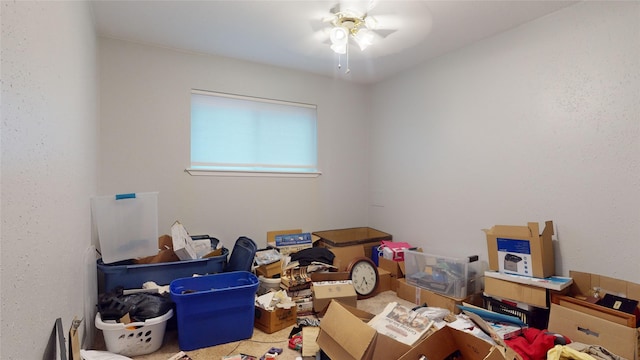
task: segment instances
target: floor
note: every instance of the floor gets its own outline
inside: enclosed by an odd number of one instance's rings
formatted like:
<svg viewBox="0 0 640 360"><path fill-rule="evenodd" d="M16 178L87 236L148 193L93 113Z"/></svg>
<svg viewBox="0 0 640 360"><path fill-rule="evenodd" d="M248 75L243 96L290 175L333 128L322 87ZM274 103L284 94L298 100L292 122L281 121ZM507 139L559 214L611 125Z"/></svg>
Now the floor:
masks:
<svg viewBox="0 0 640 360"><path fill-rule="evenodd" d="M251 339L244 340L186 352L188 356L194 360L218 360L225 356L233 355L241 353L254 356L258 359L272 347L283 348L283 353L277 357L277 360L294 360L302 356L300 352L288 348L289 335L294 325L271 334L267 334L255 328ZM397 297L395 291L387 291L368 299L358 301L358 308L374 314L382 311L387 304L394 301L409 307L415 307L412 303ZM154 353L133 357L136 360L166 360L180 351L176 329L168 329L165 333L162 347ZM105 349L102 333L98 332L95 348L101 350ZM305 357L304 360L316 359L314 357Z"/></svg>

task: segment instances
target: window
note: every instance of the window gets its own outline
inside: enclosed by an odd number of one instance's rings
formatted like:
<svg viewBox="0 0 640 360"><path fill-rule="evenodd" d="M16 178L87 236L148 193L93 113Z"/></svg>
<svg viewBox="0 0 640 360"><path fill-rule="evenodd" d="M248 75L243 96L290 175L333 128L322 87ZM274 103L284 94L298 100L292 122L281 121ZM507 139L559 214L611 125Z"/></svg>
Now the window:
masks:
<svg viewBox="0 0 640 360"><path fill-rule="evenodd" d="M221 175L263 175L316 176L320 174L317 168L317 133L316 129L317 115L316 106L305 104L227 94L193 90L191 96L191 168L187 170L192 174Z"/></svg>

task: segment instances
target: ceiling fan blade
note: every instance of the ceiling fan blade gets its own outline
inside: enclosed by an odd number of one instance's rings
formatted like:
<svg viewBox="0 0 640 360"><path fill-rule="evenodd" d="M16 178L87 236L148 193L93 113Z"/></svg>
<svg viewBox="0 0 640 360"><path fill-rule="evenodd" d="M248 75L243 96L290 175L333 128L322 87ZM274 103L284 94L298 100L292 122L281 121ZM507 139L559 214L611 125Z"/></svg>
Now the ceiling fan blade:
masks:
<svg viewBox="0 0 640 360"><path fill-rule="evenodd" d="M376 15L369 16L374 19L376 25L373 30L397 30L401 28L403 24L403 20L399 17L395 15L387 14L379 14L381 15L376 14Z"/></svg>
<svg viewBox="0 0 640 360"><path fill-rule="evenodd" d="M377 37L381 38L385 38L393 33L397 31L397 29L377 29L373 31L372 31Z"/></svg>
<svg viewBox="0 0 640 360"><path fill-rule="evenodd" d="M365 14L366 13L367 13L374 9L378 3L380 1L378 0L370 0L367 5Z"/></svg>
<svg viewBox="0 0 640 360"><path fill-rule="evenodd" d="M340 2L338 2L331 8L330 8L329 12L332 14L336 14L340 12L341 10L341 6Z"/></svg>
<svg viewBox="0 0 640 360"><path fill-rule="evenodd" d="M331 27L331 20L333 19L328 18L325 18L321 19L311 19L310 22L310 26L313 32L324 30L326 28Z"/></svg>

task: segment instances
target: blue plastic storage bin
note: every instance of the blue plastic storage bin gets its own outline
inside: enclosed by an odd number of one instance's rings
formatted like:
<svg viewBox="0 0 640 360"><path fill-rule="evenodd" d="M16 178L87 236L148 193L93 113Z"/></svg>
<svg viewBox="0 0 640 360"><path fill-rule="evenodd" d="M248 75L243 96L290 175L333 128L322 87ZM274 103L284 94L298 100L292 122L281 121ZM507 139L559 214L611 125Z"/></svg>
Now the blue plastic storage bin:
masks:
<svg viewBox="0 0 640 360"><path fill-rule="evenodd" d="M179 348L184 351L188 351L251 338L254 326L254 311L255 296L259 283L258 278L250 272L244 271L236 271L196 277L176 279L170 283L170 295L176 306Z"/></svg>
<svg viewBox="0 0 640 360"><path fill-rule="evenodd" d="M104 277L104 288L102 292L109 292L118 286L122 286L126 289L136 289L141 288L144 283L151 280L159 285L168 285L174 280L179 278L190 277L194 274L213 274L222 272L227 264L228 250L223 247L221 255L215 256L208 258L151 264L133 264L131 260L122 261L110 264L104 264L101 258L97 260L97 266L98 270Z"/></svg>

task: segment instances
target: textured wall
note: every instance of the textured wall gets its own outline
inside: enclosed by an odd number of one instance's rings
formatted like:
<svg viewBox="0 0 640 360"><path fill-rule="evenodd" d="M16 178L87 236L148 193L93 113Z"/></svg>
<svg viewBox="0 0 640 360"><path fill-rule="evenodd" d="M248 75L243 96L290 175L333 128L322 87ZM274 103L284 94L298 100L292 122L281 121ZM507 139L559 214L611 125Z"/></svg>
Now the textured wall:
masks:
<svg viewBox="0 0 640 360"><path fill-rule="evenodd" d="M427 63L375 87L373 96L374 120L372 139L372 203L370 224L390 232L398 239L421 245L428 252L457 256L477 254L486 259L485 235L480 230L496 224L523 225L530 221L554 220L558 229L556 251L557 274L567 275L570 270L588 271L640 282L640 264L637 260L637 244L640 237L640 6L638 2L583 2Z"/></svg>
<svg viewBox="0 0 640 360"><path fill-rule="evenodd" d="M312 231L343 227L366 226L367 216L368 137L367 88L338 80L231 59L175 51L106 38L100 38L101 128L100 193L104 195L127 192L159 191L159 234L168 233L174 221L179 220L191 234L207 234L217 237L230 249L239 236L249 236L262 247L266 246L266 234L269 230L299 228ZM200 89L314 104L318 106L319 167L323 174L316 178L238 177L191 176L183 170L190 165L190 89Z"/></svg>
<svg viewBox="0 0 640 360"><path fill-rule="evenodd" d="M42 357L56 318L61 317L67 331L74 316L83 317L86 295L83 257L91 240L89 197L96 189L97 127L96 59L95 37L89 9L86 2L64 2L2 1L2 126L1 199L2 203L1 274L1 314L0 359L36 359Z"/></svg>

